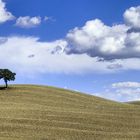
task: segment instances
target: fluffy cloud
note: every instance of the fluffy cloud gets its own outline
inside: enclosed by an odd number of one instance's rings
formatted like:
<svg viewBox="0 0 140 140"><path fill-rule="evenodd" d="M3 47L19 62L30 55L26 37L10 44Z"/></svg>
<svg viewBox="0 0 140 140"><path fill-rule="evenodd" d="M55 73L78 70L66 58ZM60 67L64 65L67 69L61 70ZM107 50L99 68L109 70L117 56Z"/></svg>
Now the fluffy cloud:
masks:
<svg viewBox="0 0 140 140"><path fill-rule="evenodd" d="M133 28L140 28L140 6L136 7L132 7L126 10L124 14L124 18L127 25L131 26Z"/></svg>
<svg viewBox="0 0 140 140"><path fill-rule="evenodd" d="M38 26L41 22L41 17L37 16L39 17L34 17L26 16L24 17L19 17L16 22L16 26L18 26L24 28L30 28Z"/></svg>
<svg viewBox="0 0 140 140"><path fill-rule="evenodd" d="M14 19L14 15L13 17L12 13L8 12L5 6L6 4L1 0L0 1L0 23L3 23L9 20L13 20Z"/></svg>
<svg viewBox="0 0 140 140"><path fill-rule="evenodd" d="M85 25L81 28L76 28L70 31L67 35L67 39L70 45L68 49L67 50L68 53L75 53L80 54L85 53L93 57L101 57L107 59L111 59L127 57L126 50L125 41L127 37L127 35L126 33L128 29L128 27L124 25L116 25L111 27L106 25L101 21L98 19L94 19L96 20L87 21Z"/></svg>
<svg viewBox="0 0 140 140"><path fill-rule="evenodd" d="M140 6L136 7L130 7L132 8L126 10L124 14L125 23L123 24L116 24L118 25L109 26L105 25L101 20L97 19L91 20L86 22L84 26L80 28L78 27L75 28L68 32L67 37L66 37L69 44L68 48L66 50L67 54L87 54L92 57L97 57L101 58L105 60L121 59L134 58L140 58L140 29L138 29L140 26Z"/></svg>

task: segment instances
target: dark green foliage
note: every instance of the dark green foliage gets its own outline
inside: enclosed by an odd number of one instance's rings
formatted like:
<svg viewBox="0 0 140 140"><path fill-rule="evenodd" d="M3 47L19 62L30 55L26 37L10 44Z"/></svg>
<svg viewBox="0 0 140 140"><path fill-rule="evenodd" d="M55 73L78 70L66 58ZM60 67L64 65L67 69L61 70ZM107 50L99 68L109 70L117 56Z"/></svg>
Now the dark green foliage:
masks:
<svg viewBox="0 0 140 140"><path fill-rule="evenodd" d="M0 79L3 79L5 83L6 87L5 85L6 89L8 86L8 81L14 81L15 79L15 77L16 73L14 73L8 69L0 69Z"/></svg>

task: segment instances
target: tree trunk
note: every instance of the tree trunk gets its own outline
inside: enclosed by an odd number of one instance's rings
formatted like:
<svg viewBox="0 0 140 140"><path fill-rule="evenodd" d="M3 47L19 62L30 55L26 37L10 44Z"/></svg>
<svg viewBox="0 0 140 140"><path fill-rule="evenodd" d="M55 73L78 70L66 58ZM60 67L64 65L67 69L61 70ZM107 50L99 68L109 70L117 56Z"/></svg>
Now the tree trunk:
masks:
<svg viewBox="0 0 140 140"><path fill-rule="evenodd" d="M5 83L5 88L8 88L8 84L6 79L4 79Z"/></svg>

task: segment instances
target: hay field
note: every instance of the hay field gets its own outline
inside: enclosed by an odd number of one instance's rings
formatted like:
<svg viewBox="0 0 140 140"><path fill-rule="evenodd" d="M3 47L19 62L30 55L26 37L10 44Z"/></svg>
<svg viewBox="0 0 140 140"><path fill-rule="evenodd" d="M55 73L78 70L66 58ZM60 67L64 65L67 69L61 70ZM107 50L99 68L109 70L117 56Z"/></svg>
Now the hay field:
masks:
<svg viewBox="0 0 140 140"><path fill-rule="evenodd" d="M122 103L115 102L92 96L72 91L70 91L52 87L31 85L13 85L10 89L6 90L0 90L0 140L140 140L140 107L138 102L134 104Z"/></svg>

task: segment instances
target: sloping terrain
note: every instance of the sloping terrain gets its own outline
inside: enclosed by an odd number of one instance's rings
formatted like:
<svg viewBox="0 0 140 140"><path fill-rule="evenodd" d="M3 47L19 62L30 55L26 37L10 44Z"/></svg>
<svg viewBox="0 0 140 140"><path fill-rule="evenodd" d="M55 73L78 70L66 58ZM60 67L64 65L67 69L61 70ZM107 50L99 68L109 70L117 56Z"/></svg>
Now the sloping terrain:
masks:
<svg viewBox="0 0 140 140"><path fill-rule="evenodd" d="M130 103L128 104L140 105L140 101L132 101L127 103Z"/></svg>
<svg viewBox="0 0 140 140"><path fill-rule="evenodd" d="M51 87L30 85L13 85L10 89L6 90L0 90L0 140L140 140L140 106L131 104L123 103L119 103L88 95L66 90Z"/></svg>

